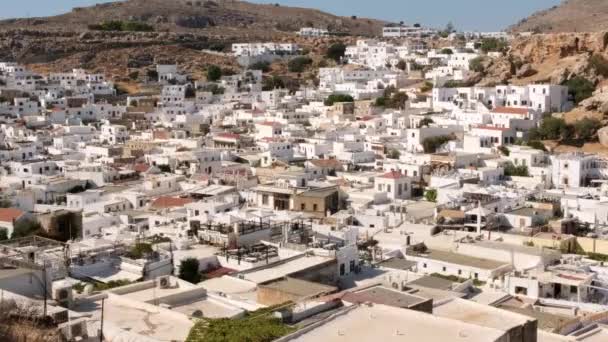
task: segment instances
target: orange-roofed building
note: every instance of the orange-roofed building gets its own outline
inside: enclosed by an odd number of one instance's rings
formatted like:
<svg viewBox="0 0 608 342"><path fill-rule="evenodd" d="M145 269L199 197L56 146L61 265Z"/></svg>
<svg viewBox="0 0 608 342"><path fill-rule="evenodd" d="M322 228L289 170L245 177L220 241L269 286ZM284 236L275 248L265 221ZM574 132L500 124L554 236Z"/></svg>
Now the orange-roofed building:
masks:
<svg viewBox="0 0 608 342"><path fill-rule="evenodd" d="M405 176L398 171L392 171L380 176L375 178L375 190L378 192L386 193L388 198L392 200L401 199L407 199L411 198L411 178Z"/></svg>
<svg viewBox="0 0 608 342"><path fill-rule="evenodd" d="M15 224L22 220L26 218L26 213L20 209L14 208L0 208L0 230L5 230L9 238L12 234L14 229Z"/></svg>
<svg viewBox="0 0 608 342"><path fill-rule="evenodd" d="M153 201L151 205L152 209L165 209L185 206L185 205L195 201L190 198L184 198L176 197L162 196Z"/></svg>

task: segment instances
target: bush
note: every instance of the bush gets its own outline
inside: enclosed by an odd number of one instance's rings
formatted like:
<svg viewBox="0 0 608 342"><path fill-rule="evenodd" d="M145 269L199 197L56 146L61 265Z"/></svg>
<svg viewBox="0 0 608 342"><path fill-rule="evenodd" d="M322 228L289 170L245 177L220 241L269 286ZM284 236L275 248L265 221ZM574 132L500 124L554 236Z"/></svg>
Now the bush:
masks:
<svg viewBox="0 0 608 342"><path fill-rule="evenodd" d="M249 64L249 69L252 70L260 70L264 73L270 71L270 63L265 61L261 61L259 62L254 63L250 65Z"/></svg>
<svg viewBox="0 0 608 342"><path fill-rule="evenodd" d="M8 240L9 238L8 234L8 230L4 228L0 228L0 241Z"/></svg>
<svg viewBox="0 0 608 342"><path fill-rule="evenodd" d="M502 39L494 38L484 38L481 43L480 48L483 52L504 52L508 48L508 44L506 40Z"/></svg>
<svg viewBox="0 0 608 342"><path fill-rule="evenodd" d="M438 148L449 141L453 138L449 136L435 136L437 137L432 137L426 138L423 142L423 146L425 154L426 153L435 153Z"/></svg>
<svg viewBox="0 0 608 342"><path fill-rule="evenodd" d="M404 60L399 60L396 66L398 69L402 70L406 70L407 68L407 62Z"/></svg>
<svg viewBox="0 0 608 342"><path fill-rule="evenodd" d="M145 256L149 254L153 253L152 245L148 243L136 243L130 250L127 254L128 257L134 259L141 259Z"/></svg>
<svg viewBox="0 0 608 342"><path fill-rule="evenodd" d="M595 90L595 86L592 82L585 78L581 76L577 76L569 80L564 83L569 89L569 93L573 98L575 105L586 99L592 96L592 95Z"/></svg>
<svg viewBox="0 0 608 342"><path fill-rule="evenodd" d="M274 89L278 89L285 88L285 84L281 77L275 75L270 77L265 78L264 77L262 90L265 91L269 91Z"/></svg>
<svg viewBox="0 0 608 342"><path fill-rule="evenodd" d="M333 43L328 49L326 53L326 57L333 60L337 62L340 62L341 58L344 57L345 53L346 47L343 43Z"/></svg>
<svg viewBox="0 0 608 342"><path fill-rule="evenodd" d="M508 176L529 177L529 174L528 167L524 165L518 166L516 166L509 162L504 167L504 176Z"/></svg>
<svg viewBox="0 0 608 342"><path fill-rule="evenodd" d="M510 155L510 151L506 146L502 146L502 145L498 147L498 149L504 156L508 156Z"/></svg>
<svg viewBox="0 0 608 342"><path fill-rule="evenodd" d="M543 143L537 140L532 140L527 142L526 141L526 145L532 148L544 151L547 151L546 148Z"/></svg>
<svg viewBox="0 0 608 342"><path fill-rule="evenodd" d="M42 227L39 222L31 219L25 219L20 221L15 224L11 238L13 239L31 236L42 232Z"/></svg>
<svg viewBox="0 0 608 342"><path fill-rule="evenodd" d="M586 141L590 140L594 137L598 130L601 126L601 124L598 120L589 118L584 118L574 123L574 130L577 137Z"/></svg>
<svg viewBox="0 0 608 342"><path fill-rule="evenodd" d="M239 342L243 341L258 342L270 342L291 333L296 329L283 324L280 318L273 316L273 307L246 313L243 318L230 319L226 318L220 319L202 319L194 324L185 342Z"/></svg>
<svg viewBox="0 0 608 342"><path fill-rule="evenodd" d="M598 54L594 54L589 60L589 68L595 70L597 74L602 76L606 78L607 76L608 78L608 61L602 56Z"/></svg>
<svg viewBox="0 0 608 342"><path fill-rule="evenodd" d="M292 72L300 73L304 71L306 67L312 64L312 59L309 57L300 56L302 57L298 57L291 59L288 63L288 69L291 73Z"/></svg>
<svg viewBox="0 0 608 342"><path fill-rule="evenodd" d="M179 269L179 278L194 284L201 282L201 276L199 272L199 261L194 258L189 258L182 260Z"/></svg>
<svg viewBox="0 0 608 342"><path fill-rule="evenodd" d="M426 81L422 87L420 89L421 92L425 93L432 90L434 86L432 82Z"/></svg>
<svg viewBox="0 0 608 342"><path fill-rule="evenodd" d="M89 30L106 31L114 31L137 32L149 32L154 31L154 27L145 23L133 21L120 21L117 20L113 21L107 21L97 24L89 25Z"/></svg>
<svg viewBox="0 0 608 342"><path fill-rule="evenodd" d="M470 70L481 73L485 72L485 69L483 64L484 58L480 56L470 60L469 65Z"/></svg>
<svg viewBox="0 0 608 342"><path fill-rule="evenodd" d="M211 92L214 95L219 95L224 94L225 90L224 88L219 86L219 85L214 83L210 83L200 88L201 91Z"/></svg>
<svg viewBox="0 0 608 342"><path fill-rule="evenodd" d="M218 81L222 76L222 69L218 66L214 65L210 65L207 70L207 80L213 82Z"/></svg>
<svg viewBox="0 0 608 342"><path fill-rule="evenodd" d="M331 106L335 104L335 103L346 102L354 102L354 101L353 97L349 95L339 94L333 94L328 96L328 98L323 103L327 106Z"/></svg>
<svg viewBox="0 0 608 342"><path fill-rule="evenodd" d="M551 117L547 117L542 121L538 130L538 138L545 140L554 140L566 137L570 130L567 124L563 119Z"/></svg>
<svg viewBox="0 0 608 342"><path fill-rule="evenodd" d="M436 189L427 189L425 192L424 196L427 201L429 202L433 202L433 203L437 202L437 196L438 194Z"/></svg>
<svg viewBox="0 0 608 342"><path fill-rule="evenodd" d="M454 53L452 49L448 48L443 48L440 52L440 54L444 54L451 55Z"/></svg>
<svg viewBox="0 0 608 342"><path fill-rule="evenodd" d="M401 154L398 149L392 149L388 152L387 157L390 159L399 159Z"/></svg>
<svg viewBox="0 0 608 342"><path fill-rule="evenodd" d="M421 120L419 124L419 127L429 126L431 124L435 122L430 118L425 118Z"/></svg>
<svg viewBox="0 0 608 342"><path fill-rule="evenodd" d="M462 87L465 85L460 81L453 80L449 80L445 82L443 86L445 88L455 88Z"/></svg>

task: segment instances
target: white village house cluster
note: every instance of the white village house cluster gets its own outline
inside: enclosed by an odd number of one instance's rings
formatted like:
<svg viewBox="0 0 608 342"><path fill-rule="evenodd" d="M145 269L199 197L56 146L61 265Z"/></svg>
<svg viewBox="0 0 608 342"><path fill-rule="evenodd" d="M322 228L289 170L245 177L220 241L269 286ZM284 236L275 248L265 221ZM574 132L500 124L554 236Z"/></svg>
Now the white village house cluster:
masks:
<svg viewBox="0 0 608 342"><path fill-rule="evenodd" d="M473 60L495 58L495 53L481 51L476 43L483 37L509 40L505 33L468 33L466 48L430 48L419 38L435 33L422 27L396 25L384 28L384 40L362 39L347 47L339 64L318 69L318 83L294 89L265 87L265 74L246 65L297 58L302 50L297 44L268 42L233 44L232 53L244 67L242 72L213 81L195 81L177 64L158 64L150 83L158 85L159 93L120 95L107 76L78 69L63 73L38 74L17 63L0 61L0 235L7 239L0 241L0 304L11 301L56 321L66 339L122 341L184 341L199 318L243 319L249 312L284 304L274 313L283 324L300 327L278 341L494 341L499 342L608 341L608 269L597 255L608 255L608 160L597 154L548 152L542 144L530 144L532 134L548 117L569 111L574 105L567 86L539 83L518 85L466 86ZM327 29L301 28L300 37L327 37Z"/></svg>

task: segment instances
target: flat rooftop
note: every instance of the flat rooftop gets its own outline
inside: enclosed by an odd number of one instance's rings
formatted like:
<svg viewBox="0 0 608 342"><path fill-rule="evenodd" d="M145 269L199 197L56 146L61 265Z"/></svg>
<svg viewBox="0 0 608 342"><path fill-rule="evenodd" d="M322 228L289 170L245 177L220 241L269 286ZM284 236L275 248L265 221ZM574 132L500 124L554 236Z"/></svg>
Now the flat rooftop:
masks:
<svg viewBox="0 0 608 342"><path fill-rule="evenodd" d="M311 296L336 292L338 289L337 287L329 286L322 284L289 277L287 277L264 284L258 285L261 287L277 290L286 293L301 297Z"/></svg>
<svg viewBox="0 0 608 342"><path fill-rule="evenodd" d="M375 286L370 288L355 292L347 293L344 299L349 302L362 303L369 302L402 308L407 308L428 301L428 298L424 298L382 286Z"/></svg>
<svg viewBox="0 0 608 342"><path fill-rule="evenodd" d="M382 305L374 304L370 305L361 305L336 315L325 321L315 328L286 339L287 341L308 342L380 341L385 342L424 341L454 341L454 337L458 335L458 342L481 342L496 341L504 335L504 331L464 323L457 321L443 318L421 312Z"/></svg>
<svg viewBox="0 0 608 342"><path fill-rule="evenodd" d="M305 256L282 262L278 262L274 267L272 263L266 267L256 271L256 270L242 274L245 279L253 282L259 284L284 277L291 274L316 266L332 261L334 260L328 257L316 256Z"/></svg>
<svg viewBox="0 0 608 342"><path fill-rule="evenodd" d="M430 249L422 253L411 254L412 256L421 257L448 263L472 267L489 270L493 270L509 264L492 260L473 257L462 254L439 250L434 250Z"/></svg>
<svg viewBox="0 0 608 342"><path fill-rule="evenodd" d="M529 321L536 320L527 316L485 305L462 299L453 299L435 307L433 313L438 316L490 328L506 331L514 327L522 325Z"/></svg>

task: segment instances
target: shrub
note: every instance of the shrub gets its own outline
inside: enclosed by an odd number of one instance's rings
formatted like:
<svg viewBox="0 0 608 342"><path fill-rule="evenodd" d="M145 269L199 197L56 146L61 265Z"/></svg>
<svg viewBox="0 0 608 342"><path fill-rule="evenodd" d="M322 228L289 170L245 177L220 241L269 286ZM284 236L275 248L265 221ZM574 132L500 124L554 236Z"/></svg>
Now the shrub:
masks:
<svg viewBox="0 0 608 342"><path fill-rule="evenodd" d="M288 68L290 72L294 72L299 73L304 71L306 67L312 64L312 59L309 57L300 56L302 57L298 57L291 59L288 63Z"/></svg>
<svg viewBox="0 0 608 342"><path fill-rule="evenodd" d="M200 88L201 91L211 92L214 95L219 95L224 94L225 90L224 88L219 86L219 85L214 83L210 83Z"/></svg>
<svg viewBox="0 0 608 342"><path fill-rule="evenodd" d="M498 149L504 156L508 156L510 155L510 151L506 146L502 146L502 145L498 147Z"/></svg>
<svg viewBox="0 0 608 342"><path fill-rule="evenodd" d="M326 53L326 57L335 61L338 62L340 61L343 56L344 58L346 47L343 43L333 43L328 49Z"/></svg>
<svg viewBox="0 0 608 342"><path fill-rule="evenodd" d="M280 318L276 318L273 314L273 307L250 312L245 314L245 317L233 319L224 318L220 319L208 319L204 318L195 323L188 336L185 342L239 342L243 341L258 342L270 342L291 333L296 329L283 324Z"/></svg>
<svg viewBox="0 0 608 342"><path fill-rule="evenodd" d="M563 138L567 136L570 129L566 123L563 119L551 117L547 117L542 121L538 130L539 138L544 140L548 139L553 140Z"/></svg>
<svg viewBox="0 0 608 342"><path fill-rule="evenodd" d="M218 81L222 76L222 69L218 66L214 65L210 65L207 70L207 80L213 82Z"/></svg>
<svg viewBox="0 0 608 342"><path fill-rule="evenodd" d="M38 234L42 231L42 227L39 222L31 219L25 219L16 223L13 230L11 238L13 239L18 238L26 237Z"/></svg>
<svg viewBox="0 0 608 342"><path fill-rule="evenodd" d="M148 243L136 243L130 250L127 254L128 257L134 259L140 259L144 257L146 255L153 253L152 245Z"/></svg>
<svg viewBox="0 0 608 342"><path fill-rule="evenodd" d="M483 64L484 58L480 56L470 60L469 65L470 70L477 72L483 73L485 70L485 69Z"/></svg>
<svg viewBox="0 0 608 342"><path fill-rule="evenodd" d="M425 118L420 121L419 126L422 127L427 126L427 127L434 122L431 118Z"/></svg>
<svg viewBox="0 0 608 342"><path fill-rule="evenodd" d="M460 81L453 80L449 80L445 82L443 86L445 88L455 88L462 87L464 86L462 82Z"/></svg>
<svg viewBox="0 0 608 342"><path fill-rule="evenodd" d="M444 48L439 52L442 54L452 55L453 54L453 50L449 48Z"/></svg>
<svg viewBox="0 0 608 342"><path fill-rule="evenodd" d="M481 43L480 48L483 52L503 52L508 48L508 44L506 40L502 39L494 38L484 38Z"/></svg>
<svg viewBox="0 0 608 342"><path fill-rule="evenodd" d="M194 284L201 282L201 275L199 272L199 261L194 258L189 258L182 260L179 269L179 278Z"/></svg>
<svg viewBox="0 0 608 342"><path fill-rule="evenodd" d="M587 79L581 76L577 76L569 80L564 83L569 89L569 93L573 98L575 105L586 99L592 96L595 89L595 85Z"/></svg>
<svg viewBox="0 0 608 342"><path fill-rule="evenodd" d="M249 69L252 70L260 70L265 73L269 71L270 71L270 63L265 61L260 61L249 65Z"/></svg>
<svg viewBox="0 0 608 342"><path fill-rule="evenodd" d="M580 139L586 140L587 141L594 137L598 130L601 126L601 124L598 120L589 118L584 118L574 123L574 129L576 136Z"/></svg>
<svg viewBox="0 0 608 342"><path fill-rule="evenodd" d="M507 176L529 177L529 174L528 167L524 165L518 166L516 166L509 162L504 167L504 175Z"/></svg>
<svg viewBox="0 0 608 342"><path fill-rule="evenodd" d="M526 141L526 145L532 148L544 151L546 151L546 148L543 143L537 140L532 140L527 142Z"/></svg>
<svg viewBox="0 0 608 342"><path fill-rule="evenodd" d="M436 189L427 189L425 192L424 196L427 201L435 203L437 200L437 196L438 194Z"/></svg>
<svg viewBox="0 0 608 342"><path fill-rule="evenodd" d="M421 86L420 91L424 93L428 92L432 90L434 86L432 82L427 81Z"/></svg>
<svg viewBox="0 0 608 342"><path fill-rule="evenodd" d="M598 54L594 54L589 60L589 68L595 70L597 74L602 76L604 77L608 77L608 61L602 56Z"/></svg>
<svg viewBox="0 0 608 342"><path fill-rule="evenodd" d="M425 154L426 153L435 153L437 149L447 142L453 139L449 136L435 136L437 137L432 137L426 138L423 142L423 146Z"/></svg>
<svg viewBox="0 0 608 342"><path fill-rule="evenodd" d="M154 27L143 22L129 21L123 22L125 21L112 20L114 21L105 21L99 24L93 24L88 26L89 30L106 31L114 31L137 32L149 32L154 31Z"/></svg>
<svg viewBox="0 0 608 342"><path fill-rule="evenodd" d="M399 159L401 154L398 149L391 149L387 155L388 158L391 159Z"/></svg>
<svg viewBox="0 0 608 342"><path fill-rule="evenodd" d="M8 230L4 228L0 228L0 241L8 240L9 238L8 234Z"/></svg>
<svg viewBox="0 0 608 342"><path fill-rule="evenodd" d="M335 103L344 102L354 102L354 101L353 97L349 95L339 94L333 94L328 96L328 98L323 103L327 106L331 106L335 104Z"/></svg>
<svg viewBox="0 0 608 342"><path fill-rule="evenodd" d="M134 71L130 73L129 74L129 78L132 80L137 80L139 76L139 72L138 71Z"/></svg>
<svg viewBox="0 0 608 342"><path fill-rule="evenodd" d="M407 68L407 62L404 60L399 60L396 66L398 69L402 70L406 70Z"/></svg>
<svg viewBox="0 0 608 342"><path fill-rule="evenodd" d="M264 78L263 83L263 87L261 88L265 91L269 91L275 89L281 88L285 88L285 84L281 77L275 75L270 77Z"/></svg>

